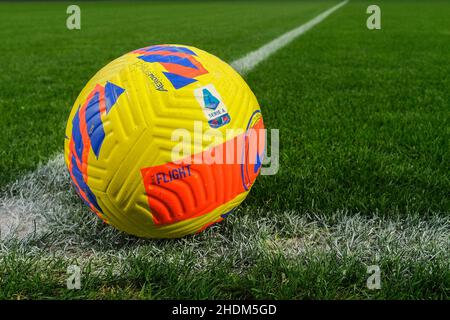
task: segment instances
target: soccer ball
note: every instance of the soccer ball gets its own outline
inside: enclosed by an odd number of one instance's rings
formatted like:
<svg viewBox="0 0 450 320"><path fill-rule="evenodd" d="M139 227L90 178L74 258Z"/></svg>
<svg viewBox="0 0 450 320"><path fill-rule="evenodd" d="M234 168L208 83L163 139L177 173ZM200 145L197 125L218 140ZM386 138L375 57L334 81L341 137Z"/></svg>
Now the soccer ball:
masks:
<svg viewBox="0 0 450 320"><path fill-rule="evenodd" d="M107 223L129 234L149 238L173 238L202 231L211 224L222 220L244 200L259 173L265 145L264 127L261 112L255 96L240 75L227 64L213 55L193 47L178 45L155 45L136 50L121 56L104 67L88 82L75 101L67 123L65 143L65 161L75 190L88 207Z"/></svg>

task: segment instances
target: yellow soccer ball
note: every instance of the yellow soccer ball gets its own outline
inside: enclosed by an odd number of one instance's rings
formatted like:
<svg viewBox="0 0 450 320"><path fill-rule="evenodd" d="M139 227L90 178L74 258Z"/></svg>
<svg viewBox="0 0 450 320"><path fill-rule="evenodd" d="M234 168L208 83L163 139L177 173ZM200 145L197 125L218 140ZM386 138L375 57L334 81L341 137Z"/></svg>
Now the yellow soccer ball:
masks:
<svg viewBox="0 0 450 320"><path fill-rule="evenodd" d="M178 45L156 45L136 50L121 56L104 67L88 82L75 101L67 123L65 145L65 161L75 190L88 207L107 223L127 233L141 237L154 238L171 238L199 232L214 223L222 220L244 200L259 173L265 145L264 127L258 103L252 91L238 73L227 64L213 55L193 47Z"/></svg>

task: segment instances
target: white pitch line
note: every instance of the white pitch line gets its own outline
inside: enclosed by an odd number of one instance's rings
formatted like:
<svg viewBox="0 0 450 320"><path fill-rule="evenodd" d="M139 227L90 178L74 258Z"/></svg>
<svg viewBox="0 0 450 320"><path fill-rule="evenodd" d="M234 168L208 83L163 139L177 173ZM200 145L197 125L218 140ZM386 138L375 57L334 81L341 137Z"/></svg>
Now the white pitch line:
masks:
<svg viewBox="0 0 450 320"><path fill-rule="evenodd" d="M63 215L69 215L73 213L73 193L67 191L70 187L69 176L65 167L63 154L60 153L45 164L8 185L0 195L0 241L12 238L23 239L35 232L46 230L47 220L52 219L64 219ZM280 36L256 50L249 53L241 58L231 62L231 66L241 74L249 72L260 63L278 50L322 21L332 13L346 4L349 0L346 0L320 14L308 22Z"/></svg>
<svg viewBox="0 0 450 320"><path fill-rule="evenodd" d="M50 216L60 212L65 213L70 206L58 199L62 193L66 200L70 198L72 193L67 191L70 186L69 177L65 166L63 153L60 153L45 164L40 166L34 171L27 174L19 178L7 186L4 192L0 193L0 241L13 238L22 239L36 231L44 231L45 227L45 222Z"/></svg>
<svg viewBox="0 0 450 320"><path fill-rule="evenodd" d="M346 0L325 11L306 23L276 38L258 49L247 54L243 57L231 63L231 66L241 74L245 74L253 69L260 63L277 51L291 42L296 38L303 34L327 18L331 14L349 2Z"/></svg>

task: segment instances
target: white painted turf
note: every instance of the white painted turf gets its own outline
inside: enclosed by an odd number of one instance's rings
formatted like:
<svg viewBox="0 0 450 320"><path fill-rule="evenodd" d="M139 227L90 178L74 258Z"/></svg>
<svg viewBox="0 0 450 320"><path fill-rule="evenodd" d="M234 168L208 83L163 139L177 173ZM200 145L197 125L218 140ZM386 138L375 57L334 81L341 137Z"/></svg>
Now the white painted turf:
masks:
<svg viewBox="0 0 450 320"><path fill-rule="evenodd" d="M337 10L348 3L348 0L346 0L323 12L311 20L304 24L278 37L256 50L249 53L243 57L231 63L231 66L236 70L242 74L245 74L253 69L261 62L277 51L285 46L324 20L330 15Z"/></svg>
<svg viewBox="0 0 450 320"><path fill-rule="evenodd" d="M28 174L6 187L6 191L0 194L0 240L14 237L18 239L23 239L36 231L41 232L47 229L49 217L68 212L73 209L72 201L72 195L68 195L70 186L68 182L69 176L66 171L62 152L33 172ZM242 74L249 72L265 59L325 19L331 14L346 4L349 0L346 0L320 14L308 22L286 33L264 45L260 48L231 63L235 70Z"/></svg>
<svg viewBox="0 0 450 320"><path fill-rule="evenodd" d="M49 161L44 165L39 166L35 171L25 175L8 186L0 198L0 239L3 240L14 237L19 239L23 239L33 232L46 230L46 219L52 214L62 213L68 209L66 204L57 200L61 194L67 194L72 193L68 190L70 177L65 166L63 153L61 153Z"/></svg>

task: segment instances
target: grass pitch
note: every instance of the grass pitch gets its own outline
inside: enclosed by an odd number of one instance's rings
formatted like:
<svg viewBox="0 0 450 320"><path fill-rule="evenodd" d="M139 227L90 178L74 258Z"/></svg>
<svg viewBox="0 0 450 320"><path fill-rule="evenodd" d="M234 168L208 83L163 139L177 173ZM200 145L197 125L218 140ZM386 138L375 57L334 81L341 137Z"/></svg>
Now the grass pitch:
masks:
<svg viewBox="0 0 450 320"><path fill-rule="evenodd" d="M179 43L198 46L230 62L335 5L336 1L274 3L254 1L242 3L231 2L195 3L81 3L82 28L79 32L65 29L65 10L68 4L54 3L0 4L0 39L3 45L0 80L0 222L17 219L17 229L4 234L0 243L0 299L39 298L151 298L224 298L347 299L351 298L446 299L450 298L450 146L450 67L445 52L450 52L450 5L443 1L381 1L382 31L368 31L365 25L368 2L352 1L310 31L267 59L245 77L261 104L266 126L280 129L280 170L276 176L260 176L245 203L223 223L212 227L202 234L177 240L148 241L126 236L104 225L84 207L70 188L61 157L24 176L62 150L65 122L72 103L86 81L104 64L128 51L154 43ZM82 270L82 290L66 290L67 265L78 264ZM368 265L378 265L381 270L381 290L369 290L366 286Z"/></svg>

